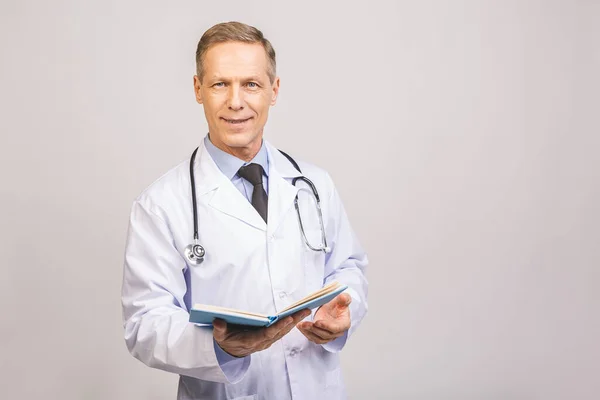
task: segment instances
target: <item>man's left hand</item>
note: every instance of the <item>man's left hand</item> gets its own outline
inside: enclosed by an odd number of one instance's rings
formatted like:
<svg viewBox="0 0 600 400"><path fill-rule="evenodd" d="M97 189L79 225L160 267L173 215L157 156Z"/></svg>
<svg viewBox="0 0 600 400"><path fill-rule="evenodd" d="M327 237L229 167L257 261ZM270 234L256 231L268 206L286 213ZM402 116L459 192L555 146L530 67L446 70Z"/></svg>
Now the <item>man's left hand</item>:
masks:
<svg viewBox="0 0 600 400"><path fill-rule="evenodd" d="M305 321L297 324L297 328L311 341L318 344L324 344L334 340L342 336L350 327L351 322L349 306L351 302L351 296L345 293L342 293L329 302L321 306L315 314L313 322Z"/></svg>

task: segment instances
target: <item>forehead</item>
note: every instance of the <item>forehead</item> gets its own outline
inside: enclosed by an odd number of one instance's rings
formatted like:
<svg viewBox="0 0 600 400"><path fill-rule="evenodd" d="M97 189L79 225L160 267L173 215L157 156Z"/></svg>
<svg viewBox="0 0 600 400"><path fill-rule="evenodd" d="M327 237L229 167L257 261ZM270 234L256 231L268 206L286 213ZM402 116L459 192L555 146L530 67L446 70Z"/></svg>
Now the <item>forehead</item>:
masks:
<svg viewBox="0 0 600 400"><path fill-rule="evenodd" d="M208 78L221 77L263 76L267 77L268 59L265 51L262 45L257 43L225 42L211 46L205 54L203 64L204 72L204 76Z"/></svg>

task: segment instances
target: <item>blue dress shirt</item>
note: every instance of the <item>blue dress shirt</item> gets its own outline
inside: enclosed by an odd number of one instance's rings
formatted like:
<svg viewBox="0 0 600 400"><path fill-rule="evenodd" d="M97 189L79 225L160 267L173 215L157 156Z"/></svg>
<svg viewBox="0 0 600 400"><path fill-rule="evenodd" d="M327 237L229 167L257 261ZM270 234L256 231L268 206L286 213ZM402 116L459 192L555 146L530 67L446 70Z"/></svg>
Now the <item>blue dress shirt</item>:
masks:
<svg viewBox="0 0 600 400"><path fill-rule="evenodd" d="M263 142L259 151L251 161L246 162L218 148L212 143L207 135L204 140L205 146L212 159L220 170L251 203L253 189L253 185L249 182L238 175L238 172L241 167L253 163L260 164L263 168L263 186L268 195L268 176L269 166L268 153Z"/></svg>

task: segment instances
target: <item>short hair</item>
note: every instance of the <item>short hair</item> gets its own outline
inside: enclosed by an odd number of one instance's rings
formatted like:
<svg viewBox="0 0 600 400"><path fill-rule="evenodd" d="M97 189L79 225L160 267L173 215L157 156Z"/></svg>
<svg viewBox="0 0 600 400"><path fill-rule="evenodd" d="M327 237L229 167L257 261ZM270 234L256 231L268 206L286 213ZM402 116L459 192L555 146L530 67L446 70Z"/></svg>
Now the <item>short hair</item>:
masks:
<svg viewBox="0 0 600 400"><path fill-rule="evenodd" d="M276 75L276 56L275 51L270 42L266 39L261 31L256 28L240 22L231 21L215 25L206 31L202 36L198 44L196 52L196 73L201 82L203 78L203 66L204 56L211 46L219 43L230 42L256 43L262 45L268 57L269 65L267 72L272 84Z"/></svg>

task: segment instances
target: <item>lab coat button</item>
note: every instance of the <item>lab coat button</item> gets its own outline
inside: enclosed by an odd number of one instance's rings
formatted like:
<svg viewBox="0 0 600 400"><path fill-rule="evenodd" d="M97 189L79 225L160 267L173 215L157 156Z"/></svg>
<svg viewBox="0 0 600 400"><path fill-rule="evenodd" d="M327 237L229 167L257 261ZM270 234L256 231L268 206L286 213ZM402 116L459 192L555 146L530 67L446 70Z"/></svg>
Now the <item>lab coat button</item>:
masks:
<svg viewBox="0 0 600 400"><path fill-rule="evenodd" d="M293 357L297 354L297 349L294 348L290 350L289 354L292 358Z"/></svg>
<svg viewBox="0 0 600 400"><path fill-rule="evenodd" d="M282 299L284 299L287 295L286 293L282 291L282 292L279 293L279 297Z"/></svg>

